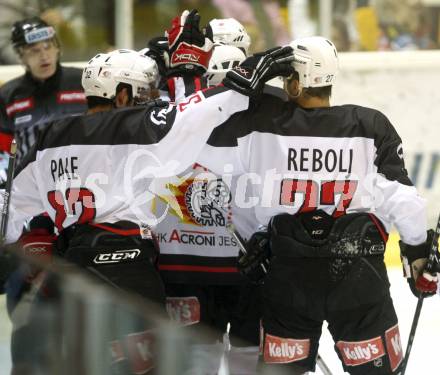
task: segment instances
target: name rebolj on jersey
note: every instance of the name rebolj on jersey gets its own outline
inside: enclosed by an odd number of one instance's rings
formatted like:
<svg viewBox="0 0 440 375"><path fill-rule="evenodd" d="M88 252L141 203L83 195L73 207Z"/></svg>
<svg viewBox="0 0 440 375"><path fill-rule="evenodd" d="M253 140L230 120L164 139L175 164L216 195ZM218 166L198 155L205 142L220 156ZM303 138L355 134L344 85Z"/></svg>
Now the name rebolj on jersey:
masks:
<svg viewBox="0 0 440 375"><path fill-rule="evenodd" d="M320 172L322 171L333 172L337 169L338 172L342 172L351 173L353 160L353 149L341 149L337 150L331 149L325 151L315 148L302 148L298 149L294 148L288 148L288 160L287 165L289 171L302 172Z"/></svg>

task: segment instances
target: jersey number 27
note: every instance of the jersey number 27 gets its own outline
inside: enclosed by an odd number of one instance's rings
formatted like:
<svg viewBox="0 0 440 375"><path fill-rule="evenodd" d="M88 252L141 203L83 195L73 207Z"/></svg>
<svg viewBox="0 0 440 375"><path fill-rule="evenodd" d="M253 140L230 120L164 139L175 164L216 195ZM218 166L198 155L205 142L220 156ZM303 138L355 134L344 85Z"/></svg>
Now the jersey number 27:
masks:
<svg viewBox="0 0 440 375"><path fill-rule="evenodd" d="M284 179L281 183L280 205L294 206L296 193L304 195L304 200L297 213L312 211L318 208L318 205L327 205L336 206L333 212L333 217L338 217L344 214L349 206L357 187L357 181L345 180L322 181L320 186L315 180ZM340 200L336 205L335 201L335 195L340 195Z"/></svg>

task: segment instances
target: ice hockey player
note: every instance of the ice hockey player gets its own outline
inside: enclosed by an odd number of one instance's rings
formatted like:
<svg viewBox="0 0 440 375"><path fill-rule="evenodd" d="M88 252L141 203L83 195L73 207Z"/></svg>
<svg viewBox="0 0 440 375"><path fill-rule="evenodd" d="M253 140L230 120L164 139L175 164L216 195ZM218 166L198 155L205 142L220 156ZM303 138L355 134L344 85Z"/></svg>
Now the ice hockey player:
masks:
<svg viewBox="0 0 440 375"><path fill-rule="evenodd" d="M176 106L155 102L145 106L124 108L144 100L142 93L149 92L152 75L146 73L147 57L136 55L135 61L119 59L126 56L133 57L133 52L121 50L106 56L97 55L83 71L83 81L90 108L88 114L55 122L42 131L36 144L20 166L14 178L7 238L7 243L16 240L20 234L23 223L30 216L46 211L54 222L66 244L60 248L66 259L89 269L109 282L157 300L163 298L160 287L153 288L156 283L153 271L147 279L146 271L153 269L151 262L153 247L149 238L152 221L149 195L145 193L145 188L154 177L164 177L181 172L193 162L213 128L222 123L233 114L249 107L249 98L224 87L198 93ZM175 40L170 43L170 54L178 53L183 44L203 60L209 51L209 39L200 37L196 12L186 12L173 23ZM258 86L274 76L292 72L289 61L293 58L290 48L280 48L255 57L261 69L255 69L253 83ZM177 59L175 65L187 64L191 62ZM105 264L109 256L119 263ZM130 277L119 277L125 273L123 269L130 270ZM128 65L119 66L122 61L131 61ZM112 59L118 62L113 68ZM134 274L142 269L142 275Z"/></svg>
<svg viewBox="0 0 440 375"><path fill-rule="evenodd" d="M15 138L18 145L17 156L19 160L24 156L35 141L39 131L48 123L70 114L76 114L83 113L86 109L86 99L81 84L81 69L61 66L60 61L61 47L56 35L54 28L38 17L32 17L14 23L11 35L11 42L14 48L26 70L25 74L6 83L0 89L0 151L9 152L11 140Z"/></svg>
<svg viewBox="0 0 440 375"><path fill-rule="evenodd" d="M169 182L170 189L157 201L156 210L159 214L168 210L168 214L160 219L155 230L160 248L159 267L165 285L167 296L167 310L173 319L185 325L192 325L200 321L216 329L219 336L207 338L206 342L214 343L224 334L228 322L232 322L231 335L241 338L258 346L259 332L259 310L255 305L259 298L251 293L255 286L241 284L248 284L236 268L237 245L225 227L234 214L231 205L230 186L198 164L194 165ZM235 20L211 20L208 25L209 35L212 31L214 46L207 70L200 68L192 74L174 75L175 70L170 70L166 63L169 59L168 42L167 38L155 38L149 42L150 48L139 51L154 58L161 67L160 72L171 96L178 104L190 94L221 83L227 71L236 66L245 59L244 51L248 51L250 39L243 27ZM253 210L237 210L238 213L246 212L243 220L234 220L239 226L242 233L253 234L255 221L250 218L253 214ZM212 182L197 178L207 173L211 176ZM177 205L177 209L171 204L170 199ZM245 301L252 301L254 306Z"/></svg>
<svg viewBox="0 0 440 375"><path fill-rule="evenodd" d="M178 179L170 182L171 187L168 193L178 208L174 210L166 196L158 203L157 212L163 212L168 205L168 214L157 224L156 233L160 248L159 267L165 285L167 297L167 308L172 318L185 325L192 325L201 322L216 329L219 337L209 339L212 344L226 331L227 323L231 323L231 336L238 337L250 344L258 345L259 335L259 322L258 295L252 292L256 288L240 275L236 266L239 247L225 226L232 221L237 225L244 236L252 234L256 229L253 209L247 210L234 207L235 200L230 191L235 191L236 179L233 183L225 182L219 176L215 176L202 166L196 163L183 172ZM238 65L245 59L245 55L238 47L216 44L205 75L210 86L215 86L221 82L229 70Z"/></svg>
<svg viewBox="0 0 440 375"><path fill-rule="evenodd" d="M141 247L137 240L148 238L151 221L148 194L145 200L145 188L153 177L163 177L178 173L191 165L214 127L220 124L233 114L249 107L249 98L223 87L201 92L176 106L154 102L145 106L112 109L144 101L141 95L150 90L151 75L145 73L148 58L137 54L135 61L120 58L133 56L133 52L121 50L106 56L96 56L83 71L83 81L90 108L87 115L68 118L54 123L43 130L32 150L20 166L14 178L7 238L8 242L16 240L20 234L24 219L46 210L67 243L62 251L66 259L91 268L119 286L153 297L163 298L158 287L154 290L145 288L149 281L144 273L138 283L134 283L134 271L129 278L120 279L121 268L115 271L116 265L107 267L104 261L108 254L109 245L114 250L133 250L133 254L125 254L119 265L133 269L141 266L147 267L153 246ZM173 23L175 40L170 43L170 53L180 53L182 45L201 57L210 52L209 39L199 37L197 12L186 12ZM293 58L290 48L281 48L256 57L262 69L255 71L255 83L262 82L276 75L290 73L289 61ZM95 246L90 249L90 241L99 234L103 242L94 242ZM190 61L176 59L175 66L182 64L189 65ZM118 63L113 70L111 62L114 58ZM131 61L126 65L119 66L120 61ZM144 241L145 246L152 241Z"/></svg>
<svg viewBox="0 0 440 375"><path fill-rule="evenodd" d="M189 64L184 75L180 74L181 68L175 69L170 66L170 58L168 35L160 36L151 39L148 43L148 47L141 50L140 52L154 59L158 65L160 77L161 77L159 85L161 96L164 100L170 100L177 103L195 92L207 88L207 79L203 76L206 71L203 65L207 66L209 62L210 54L206 56L206 60L199 64ZM239 48L247 57L251 40L243 26L234 19L231 18L227 19L214 19L209 22L205 31L207 35L215 44L229 45Z"/></svg>
<svg viewBox="0 0 440 375"><path fill-rule="evenodd" d="M0 173L5 175L0 180L4 182L11 141L14 137L18 145L17 160L20 161L34 143L40 130L44 128L49 122L70 115L82 113L86 110L86 99L81 84L81 69L60 66L61 47L56 35L54 28L38 17L32 17L15 22L12 27L11 40L13 47L25 69L25 74L6 83L0 89L0 151L3 162ZM53 224L47 216L39 215L31 221L27 232L22 236L21 240L26 249L30 251L34 248L45 252L51 250L54 238ZM18 268L9 278L6 285L1 280L0 293L7 292L7 308L13 322L17 319L11 315L18 302L29 289L34 276L28 273L26 269Z"/></svg>
<svg viewBox="0 0 440 375"><path fill-rule="evenodd" d="M39 235L42 229L33 229L19 238L26 252L33 254L28 248L38 246L45 251L45 257L49 260L54 254L62 256L68 261L87 269L100 280L116 288L131 291L156 302L164 304L163 286L155 267L156 251L148 231L141 232L138 227L122 220L115 223L90 225L86 222L93 218L92 195L88 194L88 189L74 184L82 177L93 178L93 174L78 176L76 172L78 157L70 154L64 157L60 154L50 156L46 163L51 180L48 185L53 184L46 193L49 204L55 212L51 217L61 234L56 241L56 252L52 250L51 241L43 243ZM29 155L24 158L22 167L27 165L29 158L35 158L36 147L57 142L61 145L70 142L67 127L77 136L86 136L83 128L74 126L82 121L98 122L103 113L118 108L124 108L150 99L154 92L158 74L155 62L151 59L129 50L118 50L108 54L99 54L89 61L83 73L83 83L89 107L86 115L72 117L49 125L41 133L39 139ZM15 371L24 371L32 362L36 366L44 366L36 358L40 357L39 351L44 353L44 345L32 347L31 333L36 324L42 324L37 318L39 311L27 324L17 326L12 335L12 352ZM32 188L18 183L13 193L15 201L26 200L26 194L34 195L34 201L38 194L36 186L22 195L23 189ZM68 215L76 210L81 210L78 214L79 220L70 222ZM39 206L43 213L47 209L41 203L33 205L33 214ZM102 176L97 168L95 174L99 180ZM12 316L16 321L15 316L21 309L16 308ZM90 166L89 172L97 166L86 161ZM49 146L43 150L50 153L53 149ZM66 195L67 201L60 197L61 192ZM11 218L15 209L12 203L11 210ZM65 230L62 225L64 221L68 222ZM61 132L50 130L59 127ZM16 228L20 233L20 224ZM43 254L38 253L40 260ZM28 241L29 236L34 242ZM43 335L46 329L41 329Z"/></svg>
<svg viewBox="0 0 440 375"><path fill-rule="evenodd" d="M12 28L11 37L11 42L25 69L25 74L6 83L0 89L0 152L6 160L12 139L15 138L18 146L17 153L17 164L34 144L40 130L50 122L61 118L70 115L83 113L86 109L86 100L81 83L81 69L61 66L60 61L61 47L56 35L54 28L38 17L32 17L15 22ZM22 239L23 243L38 243L47 248L51 247L50 243L53 238L53 225L47 217L41 215L32 220L30 227L32 233L27 233ZM25 286L24 275L20 272L16 272L8 282L7 288L8 298L8 310L11 312L22 293Z"/></svg>
<svg viewBox="0 0 440 375"><path fill-rule="evenodd" d="M409 180L404 164L401 139L388 119L379 111L354 105L330 106L330 97L338 66L337 52L332 42L322 37L310 37L293 41L295 73L285 80L285 88L291 102L283 102L274 96L264 95L253 109L238 114L214 130L197 162L219 174L225 164L232 165L236 174L251 172L256 214L260 224L271 224L269 233L256 233L249 242L247 256L241 257L239 264L243 272L254 278L264 277L261 267L271 253L270 270L264 281L263 296L263 318L264 338L262 344L261 370L269 366L271 371L288 367L289 373L300 374L314 370L322 324L326 320L345 371L354 374L397 374L402 360L402 352L396 315L389 292L389 284L383 259L388 232L393 224L397 228L403 244L402 255L411 272L407 274L413 292L431 294L435 292L436 282L414 267L415 262L426 260L430 241L427 237L425 203ZM241 80L244 93L252 86L247 61L226 75L236 83Z"/></svg>

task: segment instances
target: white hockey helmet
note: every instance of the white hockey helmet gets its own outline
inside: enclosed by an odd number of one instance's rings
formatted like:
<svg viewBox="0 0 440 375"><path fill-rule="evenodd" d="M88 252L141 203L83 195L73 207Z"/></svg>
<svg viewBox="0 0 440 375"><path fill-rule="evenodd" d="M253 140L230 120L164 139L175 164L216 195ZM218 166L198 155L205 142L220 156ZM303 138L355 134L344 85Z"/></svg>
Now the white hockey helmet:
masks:
<svg viewBox="0 0 440 375"><path fill-rule="evenodd" d="M151 49L147 47L145 48L144 48L138 51L139 54L143 55L147 55L147 54L150 50Z"/></svg>
<svg viewBox="0 0 440 375"><path fill-rule="evenodd" d="M243 51L237 47L226 45L219 44L214 46L214 48L209 64L207 71L205 74L208 82L208 86L214 86L219 84L223 79L228 71L241 63L246 57Z"/></svg>
<svg viewBox="0 0 440 375"><path fill-rule="evenodd" d="M295 58L293 64L294 69L298 72L300 85L304 88L313 87L321 87L333 85L339 66L337 51L333 43L329 40L323 37L317 36L309 37L299 38L291 42L290 45L293 49Z"/></svg>
<svg viewBox="0 0 440 375"><path fill-rule="evenodd" d="M227 18L225 19L213 19L208 23L211 27L213 34L213 39L214 43L224 44L237 47L243 50L247 56L250 47L251 39L249 35L242 24L233 18Z"/></svg>
<svg viewBox="0 0 440 375"><path fill-rule="evenodd" d="M98 54L89 61L83 71L82 78L82 84L86 96L94 96L109 99L113 99L116 95L116 89L119 83L125 83L131 86L133 96L139 103L148 100L151 89L156 87L158 79L158 69L155 61L149 57L143 55L136 51L125 49L120 49L111 52Z"/></svg>

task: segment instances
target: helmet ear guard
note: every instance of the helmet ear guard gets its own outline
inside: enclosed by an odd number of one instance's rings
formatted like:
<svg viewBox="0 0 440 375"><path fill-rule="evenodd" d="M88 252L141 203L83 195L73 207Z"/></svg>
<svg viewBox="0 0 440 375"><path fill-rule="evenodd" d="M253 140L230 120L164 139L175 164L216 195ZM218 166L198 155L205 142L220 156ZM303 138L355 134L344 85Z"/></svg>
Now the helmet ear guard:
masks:
<svg viewBox="0 0 440 375"><path fill-rule="evenodd" d="M312 64L312 60L310 56L306 56L295 53L294 56L294 62L293 62L295 70L298 75L297 79L299 80L300 84L300 89L310 87L311 69Z"/></svg>

